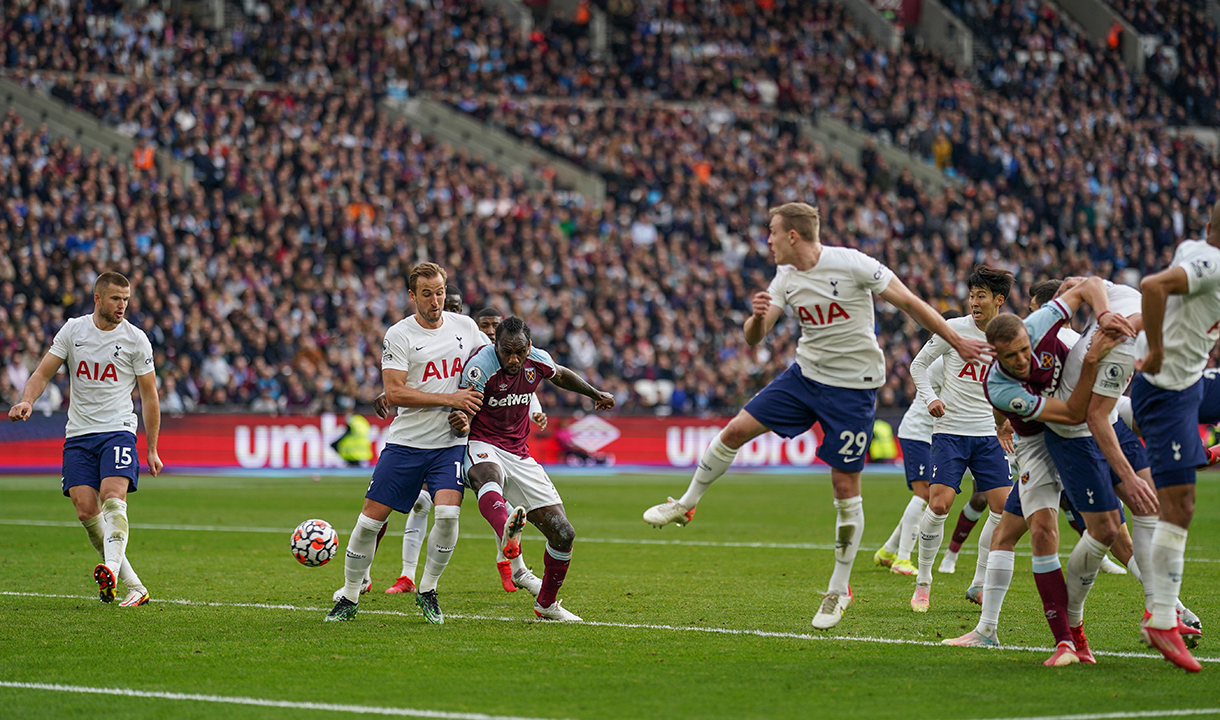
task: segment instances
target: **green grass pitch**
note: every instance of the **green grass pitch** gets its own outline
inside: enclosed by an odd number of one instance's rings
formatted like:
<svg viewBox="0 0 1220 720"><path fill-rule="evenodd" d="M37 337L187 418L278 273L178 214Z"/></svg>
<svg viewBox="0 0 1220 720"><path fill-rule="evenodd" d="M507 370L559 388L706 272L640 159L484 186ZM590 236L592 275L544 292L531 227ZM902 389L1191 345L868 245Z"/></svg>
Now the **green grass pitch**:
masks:
<svg viewBox="0 0 1220 720"><path fill-rule="evenodd" d="M0 478L0 683L31 683L370 707L432 711L439 717L610 718L741 717L1010 718L1220 708L1220 581L1220 481L1204 473L1188 549L1183 599L1203 619L1205 636L1195 654L1205 660L1203 674L1187 676L1137 643L1142 591L1131 576L1100 575L1086 608L1086 627L1099 664L1055 669L1041 666L1050 639L1030 573L1027 541L1018 547L1017 573L1001 619L1002 650L961 649L881 640L938 642L974 627L979 609L962 597L973 570L975 534L968 541L956 575L937 575L927 616L908 609L913 580L874 567L871 554L891 531L910 495L897 475L867 474L863 485L867 525L853 577L855 603L835 630L819 634L809 623L832 567L833 511L828 475L730 474L709 491L689 528L650 529L639 517L643 509L684 488L687 476L621 473L589 476L555 475L577 533L572 569L560 597L592 626L535 623L528 593L504 594L495 575L492 534L472 501L465 506L461 541L439 589L446 625L428 626L410 598L381 592L398 576L403 516L395 514L373 567L374 589L352 623L322 623L333 590L341 584L343 555L321 569L302 568L288 553L289 530L302 520L320 516L341 530L341 549L362 503L365 478L145 476L128 509L133 528L128 554L155 600L135 610L98 603L91 572L97 560L54 476ZM0 717L262 718L343 717L336 709L216 704L196 699L104 695L0 685ZM531 527L523 540L528 563L541 570L542 537ZM1076 535L1064 525L1065 556Z"/></svg>

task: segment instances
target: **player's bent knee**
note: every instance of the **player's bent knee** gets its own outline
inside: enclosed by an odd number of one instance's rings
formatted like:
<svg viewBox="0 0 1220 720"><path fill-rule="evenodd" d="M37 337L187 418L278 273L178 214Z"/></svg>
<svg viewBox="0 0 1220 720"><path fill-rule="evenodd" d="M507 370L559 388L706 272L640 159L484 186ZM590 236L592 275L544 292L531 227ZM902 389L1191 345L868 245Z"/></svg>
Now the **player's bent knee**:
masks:
<svg viewBox="0 0 1220 720"><path fill-rule="evenodd" d="M733 450L738 450L742 445L768 430L750 414L742 411L721 431L720 436L721 443Z"/></svg>

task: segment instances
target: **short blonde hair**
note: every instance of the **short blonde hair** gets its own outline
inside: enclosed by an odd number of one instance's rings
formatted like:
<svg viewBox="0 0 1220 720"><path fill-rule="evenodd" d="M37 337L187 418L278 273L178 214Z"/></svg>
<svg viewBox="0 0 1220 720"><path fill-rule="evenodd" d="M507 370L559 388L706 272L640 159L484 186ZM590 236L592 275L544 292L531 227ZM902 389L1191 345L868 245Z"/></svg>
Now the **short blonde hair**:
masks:
<svg viewBox="0 0 1220 720"><path fill-rule="evenodd" d="M817 208L806 203L796 202L790 202L769 210L769 217L772 218L778 215L781 219L782 228L786 231L795 231L803 239L808 242L815 242L818 238L820 227L820 213Z"/></svg>
<svg viewBox="0 0 1220 720"><path fill-rule="evenodd" d="M431 262L424 262L414 267L409 274L409 287L412 292L416 291L416 286L418 278L427 278L440 277L443 282L447 282L447 273L438 265Z"/></svg>

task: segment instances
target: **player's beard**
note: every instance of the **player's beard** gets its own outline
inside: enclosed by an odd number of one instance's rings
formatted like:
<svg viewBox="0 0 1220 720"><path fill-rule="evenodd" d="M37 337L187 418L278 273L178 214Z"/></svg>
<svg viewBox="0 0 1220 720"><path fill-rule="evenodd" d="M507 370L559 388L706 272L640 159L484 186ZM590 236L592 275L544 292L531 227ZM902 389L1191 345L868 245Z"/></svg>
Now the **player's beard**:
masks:
<svg viewBox="0 0 1220 720"><path fill-rule="evenodd" d="M116 312L109 312L102 310L100 314L104 321L110 324L116 325L120 323L121 319Z"/></svg>

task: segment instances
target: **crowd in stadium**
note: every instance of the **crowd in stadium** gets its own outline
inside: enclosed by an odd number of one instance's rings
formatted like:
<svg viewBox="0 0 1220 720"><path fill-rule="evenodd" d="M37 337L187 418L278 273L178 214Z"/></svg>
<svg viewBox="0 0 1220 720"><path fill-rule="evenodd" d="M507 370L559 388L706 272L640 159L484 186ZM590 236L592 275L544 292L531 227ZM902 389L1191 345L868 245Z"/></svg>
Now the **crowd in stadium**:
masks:
<svg viewBox="0 0 1220 720"><path fill-rule="evenodd" d="M537 32L525 39L479 2L271 2L269 15L216 33L156 8L125 15L117 3L9 5L0 50L7 72L193 164L199 184L131 168L126 159L87 153L11 116L0 120L0 170L7 182L0 222L0 396L13 396L45 350L39 343L66 318L88 312L91 279L106 268L130 275L136 302L130 320L151 333L167 411L240 407L266 412L341 410L367 405L380 388L377 349L386 328L408 312L405 277L410 265L428 258L448 267L469 311L489 305L527 320L538 344L612 393L624 411L731 412L784 367L796 347L791 332L750 350L739 331L752 294L772 277L765 241L768 207L792 200L817 200L828 243L852 245L883 259L920 295L946 311L962 309L968 270L980 261L1016 272L1022 287L1047 276L1089 272L1128 282L1165 264L1178 240L1197 234L1215 197L1216 156L1165 126L1205 113L1215 89L1136 83L1113 50L1089 46L1079 28L1038 2L1015 3L978 68L953 68L942 58L908 44L895 53L881 50L832 3L780 3L769 13L739 11L741 3L644 3L604 56L591 51L588 39ZM379 95L405 83L606 176L611 193L603 205L502 173L481 159L433 142L377 107ZM943 168L951 181L945 189L923 187L871 149L852 159L802 138L792 113L836 116ZM906 368L926 334L884 304L877 317L891 377L877 397L881 407L904 407L915 395ZM977 2L950 3L968 23L980 21ZM1214 61L1215 31L1205 34L1199 61ZM1148 16L1174 38L1182 18ZM558 410L574 400L548 393L543 405Z"/></svg>

